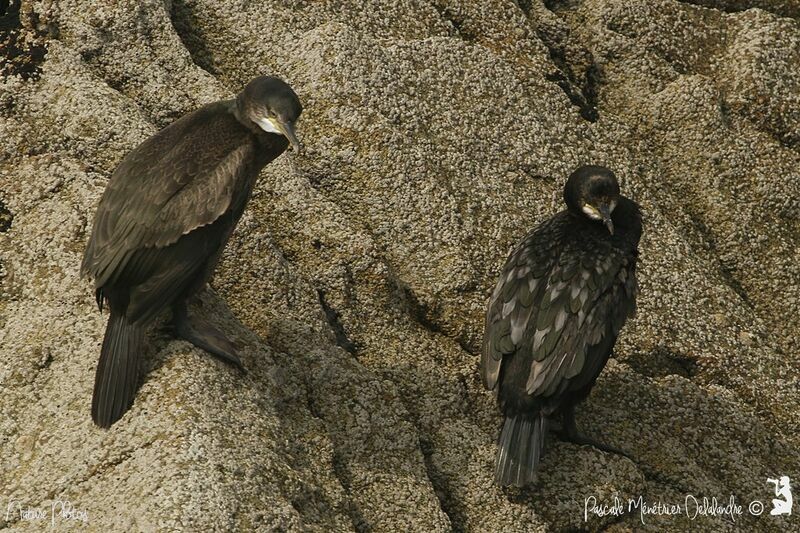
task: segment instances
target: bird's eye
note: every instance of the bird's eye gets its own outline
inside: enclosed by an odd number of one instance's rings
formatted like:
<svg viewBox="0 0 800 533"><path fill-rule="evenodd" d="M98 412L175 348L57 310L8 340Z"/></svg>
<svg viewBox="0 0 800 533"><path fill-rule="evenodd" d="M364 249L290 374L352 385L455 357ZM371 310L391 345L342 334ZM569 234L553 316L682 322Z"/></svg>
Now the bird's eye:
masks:
<svg viewBox="0 0 800 533"><path fill-rule="evenodd" d="M267 114L270 118L274 118L276 115L275 111L269 110L268 109Z"/></svg>

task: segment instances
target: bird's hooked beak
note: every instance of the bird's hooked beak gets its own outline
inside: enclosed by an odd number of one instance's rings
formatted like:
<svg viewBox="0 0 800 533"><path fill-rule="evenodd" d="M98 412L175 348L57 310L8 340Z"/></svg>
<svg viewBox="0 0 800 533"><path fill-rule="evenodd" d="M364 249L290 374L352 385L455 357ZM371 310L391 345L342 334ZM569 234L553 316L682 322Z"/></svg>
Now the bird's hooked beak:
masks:
<svg viewBox="0 0 800 533"><path fill-rule="evenodd" d="M284 136L288 139L296 153L302 153L303 147L296 135L294 125L292 122L285 122L276 117L262 118L254 119L261 129L267 132L280 134Z"/></svg>
<svg viewBox="0 0 800 533"><path fill-rule="evenodd" d="M303 152L303 146L300 142L296 135L294 124L290 122L282 122L278 120L274 120L274 124L289 141L291 144L295 153L299 154Z"/></svg>
<svg viewBox="0 0 800 533"><path fill-rule="evenodd" d="M609 205L606 204L598 206L598 210L602 218L602 222L608 230L611 235L615 234L614 233L614 227L613 222L611 218L611 210Z"/></svg>

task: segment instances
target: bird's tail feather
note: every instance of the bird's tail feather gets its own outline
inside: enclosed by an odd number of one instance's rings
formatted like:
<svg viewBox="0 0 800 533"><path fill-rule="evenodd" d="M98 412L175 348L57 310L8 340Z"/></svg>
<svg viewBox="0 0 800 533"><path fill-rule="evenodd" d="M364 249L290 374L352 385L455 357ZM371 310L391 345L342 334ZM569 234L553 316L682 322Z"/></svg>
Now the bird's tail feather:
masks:
<svg viewBox="0 0 800 533"><path fill-rule="evenodd" d="M499 441L496 459L495 482L503 486L514 485L520 487L535 480L537 470L543 451L547 419L542 413L534 417L519 415L506 417Z"/></svg>
<svg viewBox="0 0 800 533"><path fill-rule="evenodd" d="M138 362L144 339L144 330L141 326L129 323L124 314L116 313L112 310L108 321L96 374L92 404L92 418L97 425L105 428L109 427L120 418L132 405L138 382Z"/></svg>

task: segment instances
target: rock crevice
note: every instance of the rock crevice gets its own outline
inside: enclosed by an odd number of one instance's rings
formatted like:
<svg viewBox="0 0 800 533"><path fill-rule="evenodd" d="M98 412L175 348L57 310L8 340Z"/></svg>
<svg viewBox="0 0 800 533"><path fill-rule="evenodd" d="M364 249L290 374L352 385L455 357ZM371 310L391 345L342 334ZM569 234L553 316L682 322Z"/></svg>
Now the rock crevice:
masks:
<svg viewBox="0 0 800 533"><path fill-rule="evenodd" d="M250 2L234 6L209 0L122 2L103 7L81 0L22 2L16 42L47 44L29 76L12 60L0 68L0 424L0 506L16 500L34 508L61 496L87 512L95 530L465 531L636 530L639 515L583 518L585 498L642 497L649 502L681 503L686 495L770 501L766 478L798 471L799 417L797 379L800 319L797 125L800 30L790 4L781 1L621 2L422 1ZM143 363L147 371L132 410L108 432L92 427L89 415L92 381L106 317L95 309L90 283L77 275L87 229L107 179L125 153L170 121L206 102L230 97L253 76L280 75L293 86L305 105L298 133L308 150L304 156L288 153L266 167L212 284L192 311L209 316L242 345L247 377L185 344L156 333ZM549 438L539 482L521 492L494 487L492 465L500 419L491 394L483 390L477 373L486 301L511 245L559 207L562 182L575 166L594 162L611 167L645 212L638 316L623 329L615 354L577 418L585 430L631 452L634 462ZM652 516L655 530L725 529L726 517ZM795 517L744 516L736 523L749 530L797 530ZM0 527L34 531L34 524L0 515Z"/></svg>

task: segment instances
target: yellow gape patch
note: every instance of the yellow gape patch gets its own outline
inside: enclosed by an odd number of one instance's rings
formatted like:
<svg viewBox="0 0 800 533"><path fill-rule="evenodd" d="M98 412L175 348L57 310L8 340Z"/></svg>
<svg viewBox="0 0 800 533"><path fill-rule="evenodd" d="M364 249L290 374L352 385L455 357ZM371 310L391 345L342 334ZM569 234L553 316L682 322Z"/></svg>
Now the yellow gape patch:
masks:
<svg viewBox="0 0 800 533"><path fill-rule="evenodd" d="M582 210L586 215L595 220L602 220L602 216L597 208L589 204L583 204Z"/></svg>
<svg viewBox="0 0 800 533"><path fill-rule="evenodd" d="M284 134L277 126L274 119L270 118L260 117L256 121L260 128L266 132L280 134Z"/></svg>

